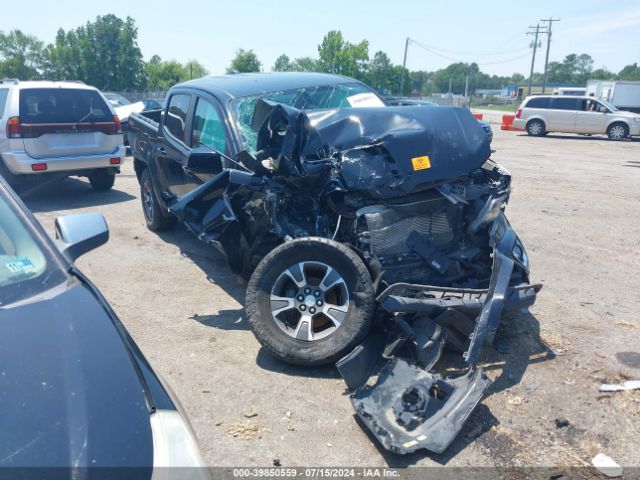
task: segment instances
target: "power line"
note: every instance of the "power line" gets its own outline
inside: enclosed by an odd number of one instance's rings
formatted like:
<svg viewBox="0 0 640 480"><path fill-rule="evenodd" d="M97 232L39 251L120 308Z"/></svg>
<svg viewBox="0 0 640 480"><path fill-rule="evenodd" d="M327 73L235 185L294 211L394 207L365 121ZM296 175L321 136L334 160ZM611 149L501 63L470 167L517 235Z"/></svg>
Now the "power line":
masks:
<svg viewBox="0 0 640 480"><path fill-rule="evenodd" d="M408 39L408 40L424 49L429 52L435 55L448 60L456 62L465 63L464 61L450 56L444 55L432 49L432 48L413 39ZM497 64L508 63L528 56L530 54L528 52L525 54L510 58L497 61L477 63L479 65L493 65Z"/></svg>
<svg viewBox="0 0 640 480"><path fill-rule="evenodd" d="M486 52L482 53L478 53L450 50L440 48L431 46L429 46L430 49L442 52L472 56L497 56L505 54L520 52L524 51L529 49L529 47L518 48L518 49L502 51L490 53Z"/></svg>

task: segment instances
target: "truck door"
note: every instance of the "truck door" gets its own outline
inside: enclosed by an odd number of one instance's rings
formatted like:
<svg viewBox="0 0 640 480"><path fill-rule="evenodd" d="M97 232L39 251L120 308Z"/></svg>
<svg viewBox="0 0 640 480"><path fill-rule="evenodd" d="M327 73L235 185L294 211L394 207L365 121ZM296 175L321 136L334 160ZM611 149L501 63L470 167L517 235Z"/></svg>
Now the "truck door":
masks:
<svg viewBox="0 0 640 480"><path fill-rule="evenodd" d="M191 149L204 149L219 152L223 154L229 155L228 137L223 119L222 111L216 100L201 97L197 97L192 119L190 123L190 145ZM185 177L185 189L191 190L213 177L214 173L192 172L188 169L184 167Z"/></svg>
<svg viewBox="0 0 640 480"><path fill-rule="evenodd" d="M189 148L186 141L187 123L191 107L192 95L187 93L175 93L169 98L166 110L162 119L162 135L166 141L157 143L155 157L160 168L160 183L164 185L165 194L174 197L180 197L189 191L183 169L183 163L188 154Z"/></svg>

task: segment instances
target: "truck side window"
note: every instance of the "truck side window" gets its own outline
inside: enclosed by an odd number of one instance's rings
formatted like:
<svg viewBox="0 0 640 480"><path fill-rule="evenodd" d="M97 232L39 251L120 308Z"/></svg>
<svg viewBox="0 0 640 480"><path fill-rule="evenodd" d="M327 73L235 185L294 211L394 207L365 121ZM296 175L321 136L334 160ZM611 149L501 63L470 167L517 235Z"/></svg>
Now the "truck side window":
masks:
<svg viewBox="0 0 640 480"><path fill-rule="evenodd" d="M196 106L192 130L192 147L205 146L220 152L224 154L226 145L226 136L223 122L218 111L212 103L202 98L199 98Z"/></svg>
<svg viewBox="0 0 640 480"><path fill-rule="evenodd" d="M190 102L190 95L186 94L176 94L171 97L167 111L165 122L165 126L169 133L178 140L184 143L184 139L186 120Z"/></svg>

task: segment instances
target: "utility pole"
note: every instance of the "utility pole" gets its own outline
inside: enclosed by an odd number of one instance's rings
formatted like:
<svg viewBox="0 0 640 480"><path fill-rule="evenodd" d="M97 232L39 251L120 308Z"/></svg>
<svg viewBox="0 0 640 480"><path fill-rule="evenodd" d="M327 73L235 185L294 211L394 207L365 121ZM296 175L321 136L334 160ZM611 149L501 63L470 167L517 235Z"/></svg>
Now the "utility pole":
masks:
<svg viewBox="0 0 640 480"><path fill-rule="evenodd" d="M465 98L465 105L468 109L469 108L468 95L468 89L469 77L468 70L465 77L465 94L464 92Z"/></svg>
<svg viewBox="0 0 640 480"><path fill-rule="evenodd" d="M553 22L557 22L562 19L554 19L552 16L548 19L541 19L542 22L548 23L547 32L547 46L545 62L544 76L542 93L544 94L546 89L548 69L548 64L550 48L552 33L552 26Z"/></svg>
<svg viewBox="0 0 640 480"><path fill-rule="evenodd" d="M406 63L408 50L410 39L408 36L406 39L404 52L404 56L401 75L400 91L400 95L402 98L404 91L404 80L406 67Z"/></svg>
<svg viewBox="0 0 640 480"><path fill-rule="evenodd" d="M530 74L528 85L528 91L527 95L531 95L532 85L532 77L534 72L534 68L536 53L538 45L538 41L540 30L540 26L538 23L535 27L535 31L536 32L530 31L525 34L530 35L535 35L533 43L533 52L531 65ZM534 28L532 25L528 28L532 29Z"/></svg>

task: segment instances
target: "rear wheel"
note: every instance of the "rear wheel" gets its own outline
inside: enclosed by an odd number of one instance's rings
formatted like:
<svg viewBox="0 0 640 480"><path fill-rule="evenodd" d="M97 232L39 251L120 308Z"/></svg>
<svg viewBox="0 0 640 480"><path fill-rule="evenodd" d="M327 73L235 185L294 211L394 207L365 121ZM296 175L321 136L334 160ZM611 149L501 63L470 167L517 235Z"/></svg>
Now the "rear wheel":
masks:
<svg viewBox="0 0 640 480"><path fill-rule="evenodd" d="M277 247L260 262L250 279L246 292L245 305L248 321L257 339L271 354L284 361L295 364L311 366L333 363L350 351L365 338L370 328L374 309L374 295L371 277L364 263L351 249L340 243L326 239L309 237L293 240Z"/></svg>
<svg viewBox="0 0 640 480"><path fill-rule="evenodd" d="M526 126L527 133L531 136L535 136L538 137L546 135L546 127L543 121L535 119L528 122Z"/></svg>
<svg viewBox="0 0 640 480"><path fill-rule="evenodd" d="M111 173L105 169L101 169L96 171L88 176L90 183L94 190L100 191L104 191L109 190L113 187L115 180L115 174Z"/></svg>
<svg viewBox="0 0 640 480"><path fill-rule="evenodd" d="M148 168L144 168L140 177L141 201L145 220L148 228L153 231L159 231L171 229L176 225L177 219L174 215L166 216L164 215L156 197L153 183Z"/></svg>
<svg viewBox="0 0 640 480"><path fill-rule="evenodd" d="M629 129L627 125L621 122L617 122L610 125L607 130L607 135L609 139L616 140L620 140L628 137L629 133Z"/></svg>

